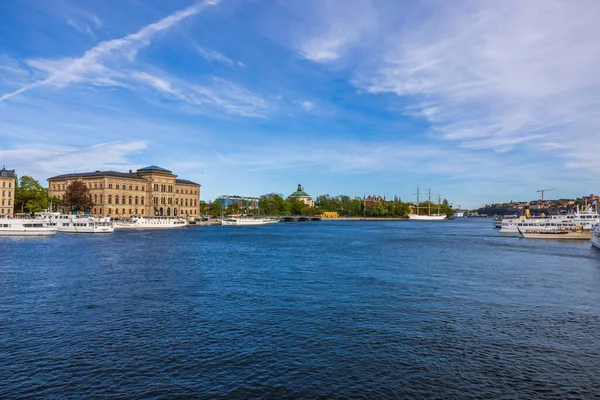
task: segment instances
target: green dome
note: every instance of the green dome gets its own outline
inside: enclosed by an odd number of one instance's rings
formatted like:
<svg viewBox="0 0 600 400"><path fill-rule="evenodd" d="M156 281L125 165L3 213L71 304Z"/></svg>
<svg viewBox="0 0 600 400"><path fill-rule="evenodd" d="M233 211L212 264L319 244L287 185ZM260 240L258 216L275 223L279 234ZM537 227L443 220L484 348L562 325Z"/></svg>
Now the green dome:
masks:
<svg viewBox="0 0 600 400"><path fill-rule="evenodd" d="M297 191L293 192L289 197L302 197L302 196L306 197L310 197L303 189L300 183L298 186Z"/></svg>

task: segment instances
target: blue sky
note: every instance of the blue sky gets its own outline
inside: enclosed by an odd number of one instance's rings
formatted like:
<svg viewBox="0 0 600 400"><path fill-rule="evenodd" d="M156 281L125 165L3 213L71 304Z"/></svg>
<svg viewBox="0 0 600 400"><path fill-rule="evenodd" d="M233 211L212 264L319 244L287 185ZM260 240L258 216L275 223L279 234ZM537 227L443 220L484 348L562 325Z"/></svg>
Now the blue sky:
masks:
<svg viewBox="0 0 600 400"><path fill-rule="evenodd" d="M42 181L55 174L104 169L123 171L155 164L202 184L202 199L211 200L222 194L257 196L272 192L290 194L300 182L309 194L387 195L413 201L416 186L437 192L456 206L474 207L490 202L540 198L537 189L554 188L545 198L576 197L598 191L600 138L600 39L600 2L589 0L573 2L547 0L511 1L281 0L141 1L3 0L0 4L0 163Z"/></svg>

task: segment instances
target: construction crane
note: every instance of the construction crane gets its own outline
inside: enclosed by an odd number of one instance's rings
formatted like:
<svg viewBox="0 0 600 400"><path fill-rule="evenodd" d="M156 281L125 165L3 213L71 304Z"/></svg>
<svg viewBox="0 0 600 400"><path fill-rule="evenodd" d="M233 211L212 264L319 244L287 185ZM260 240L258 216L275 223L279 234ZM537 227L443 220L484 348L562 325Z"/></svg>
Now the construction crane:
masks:
<svg viewBox="0 0 600 400"><path fill-rule="evenodd" d="M548 191L557 190L556 188L553 188L549 189L545 189L537 190L537 192L541 192L541 199L543 202L544 198L544 193Z"/></svg>

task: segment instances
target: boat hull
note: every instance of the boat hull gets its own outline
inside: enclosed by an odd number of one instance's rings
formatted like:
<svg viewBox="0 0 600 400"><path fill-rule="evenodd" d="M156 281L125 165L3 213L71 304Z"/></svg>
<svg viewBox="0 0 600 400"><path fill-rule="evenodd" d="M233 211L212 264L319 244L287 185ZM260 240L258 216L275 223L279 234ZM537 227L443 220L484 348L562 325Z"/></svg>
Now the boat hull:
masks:
<svg viewBox="0 0 600 400"><path fill-rule="evenodd" d="M221 221L221 224L225 226L249 226L262 225L266 225L272 223L268 220L260 219L254 220L250 219L246 220L239 219L231 220L225 219Z"/></svg>
<svg viewBox="0 0 600 400"><path fill-rule="evenodd" d="M411 220L431 221L444 220L446 219L446 215L426 215L408 214L408 218Z"/></svg>
<svg viewBox="0 0 600 400"><path fill-rule="evenodd" d="M592 245L597 248L600 249L600 238L594 235L593 235L590 240Z"/></svg>
<svg viewBox="0 0 600 400"><path fill-rule="evenodd" d="M519 231L523 237L530 239L548 239L571 240L588 240L592 237L593 231L589 230L534 230L524 231L519 228Z"/></svg>
<svg viewBox="0 0 600 400"><path fill-rule="evenodd" d="M52 236L57 234L57 230L52 228L43 228L21 229L7 229L5 230L0 228L0 237L12 237L35 236Z"/></svg>

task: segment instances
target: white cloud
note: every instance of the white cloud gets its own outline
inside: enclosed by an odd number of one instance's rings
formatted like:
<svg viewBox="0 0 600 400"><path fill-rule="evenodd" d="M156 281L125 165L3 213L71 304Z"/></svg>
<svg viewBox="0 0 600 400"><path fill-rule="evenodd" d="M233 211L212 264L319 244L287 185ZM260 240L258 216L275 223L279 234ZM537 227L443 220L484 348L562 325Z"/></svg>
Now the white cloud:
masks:
<svg viewBox="0 0 600 400"><path fill-rule="evenodd" d="M86 52L80 58L66 58L55 60L40 59L28 61L30 66L47 74L47 78L25 85L17 90L0 96L0 102L38 86L49 85L61 87L72 84L84 82L99 86L125 86L124 80L126 75L122 70L122 65L115 69L110 66L116 62L132 62L140 50L149 45L154 37L158 34L168 30L183 20L199 13L208 5L217 4L219 1L204 1L174 13L133 33L121 38L101 42Z"/></svg>
<svg viewBox="0 0 600 400"><path fill-rule="evenodd" d="M203 48L198 46L197 50L200 54L203 57L210 62L215 61L217 61L231 66L234 64L232 60L223 54L219 52L212 50Z"/></svg>
<svg viewBox="0 0 600 400"><path fill-rule="evenodd" d="M265 99L234 83L224 79L213 77L210 83L205 85L194 84L173 78L160 77L143 72L137 72L132 74L133 77L153 88L161 93L166 94L183 101L196 107L218 108L232 114L248 117L264 117L271 112L272 107Z"/></svg>
<svg viewBox="0 0 600 400"><path fill-rule="evenodd" d="M371 43L380 38L366 58L355 65L353 82L359 89L373 94L394 93L413 104L406 113L428 119L435 135L468 148L497 150L503 152L516 148L527 151L530 156L543 156L542 149L547 151L546 156L565 157L565 166L593 165L589 162L597 148L588 142L600 132L600 118L596 111L600 106L600 53L597 49L600 38L597 22L600 17L600 4L595 1L566 2L558 0L532 0L524 3L471 1L420 3L402 8L388 2L386 12L380 14L377 35L364 30L362 39ZM545 142L564 145L570 151L551 154L550 146L542 147ZM573 163L573 157L583 161ZM338 17L331 16L332 24Z"/></svg>
<svg viewBox="0 0 600 400"><path fill-rule="evenodd" d="M147 143L143 141L132 141L128 142L121 142L103 143L91 146L82 147L51 145L44 143L33 143L26 146L8 150L0 150L0 157L6 165L16 169L19 175L30 175L36 177L42 176L44 177L76 171L91 171L101 169L127 170L131 164L128 160L128 156L134 154L147 148Z"/></svg>
<svg viewBox="0 0 600 400"><path fill-rule="evenodd" d="M315 107L315 106L314 102L306 100L302 101L295 102L298 104L306 111L310 111L314 109Z"/></svg>

